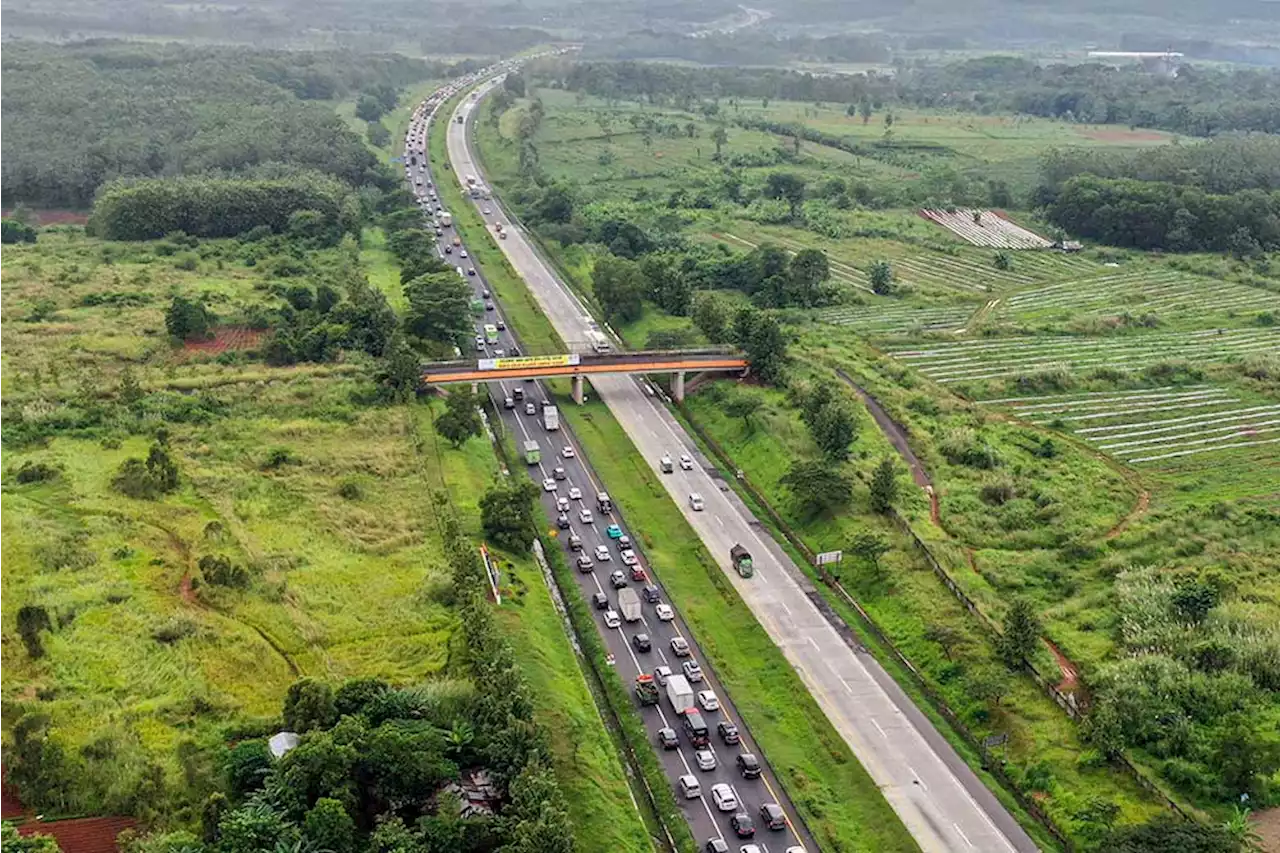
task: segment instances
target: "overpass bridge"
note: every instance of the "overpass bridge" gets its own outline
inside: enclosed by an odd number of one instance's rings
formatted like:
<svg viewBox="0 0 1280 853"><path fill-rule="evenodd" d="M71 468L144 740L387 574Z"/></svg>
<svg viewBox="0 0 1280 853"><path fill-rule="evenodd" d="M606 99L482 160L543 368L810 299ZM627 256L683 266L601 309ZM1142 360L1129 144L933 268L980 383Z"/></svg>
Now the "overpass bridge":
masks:
<svg viewBox="0 0 1280 853"><path fill-rule="evenodd" d="M511 357L426 363L421 366L423 385L434 385L564 377L573 377L573 396L576 402L583 403L583 378L593 374L674 373L673 396L678 400L684 399L684 381L686 372L719 371L747 372L748 362L743 354L717 349L598 353L594 354L574 353L551 355Z"/></svg>

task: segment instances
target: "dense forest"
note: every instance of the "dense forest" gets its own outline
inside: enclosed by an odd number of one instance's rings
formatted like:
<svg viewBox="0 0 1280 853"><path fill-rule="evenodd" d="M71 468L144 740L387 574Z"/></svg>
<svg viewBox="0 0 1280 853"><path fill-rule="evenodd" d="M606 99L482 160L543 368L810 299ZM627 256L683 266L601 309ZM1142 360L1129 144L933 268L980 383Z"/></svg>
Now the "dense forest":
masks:
<svg viewBox="0 0 1280 853"><path fill-rule="evenodd" d="M86 207L101 184L117 177L190 175L213 171L240 172L274 163L320 171L352 185L384 184L390 179L361 141L324 101L369 92L394 102L397 89L413 82L456 72L457 67L394 56L363 56L341 52L317 53L262 52L237 49L103 42L64 46L24 43L9 44L3 55L5 155L2 167L5 200L52 207Z"/></svg>

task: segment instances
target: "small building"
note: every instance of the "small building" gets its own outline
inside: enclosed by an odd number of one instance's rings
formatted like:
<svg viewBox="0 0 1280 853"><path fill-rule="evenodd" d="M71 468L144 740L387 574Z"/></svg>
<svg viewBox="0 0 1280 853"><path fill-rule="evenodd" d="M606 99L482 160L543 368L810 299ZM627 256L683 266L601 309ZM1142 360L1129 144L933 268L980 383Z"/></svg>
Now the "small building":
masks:
<svg viewBox="0 0 1280 853"><path fill-rule="evenodd" d="M281 731L272 736L268 741L268 747L271 754L275 759L279 759L298 745L300 736L296 733L287 731Z"/></svg>

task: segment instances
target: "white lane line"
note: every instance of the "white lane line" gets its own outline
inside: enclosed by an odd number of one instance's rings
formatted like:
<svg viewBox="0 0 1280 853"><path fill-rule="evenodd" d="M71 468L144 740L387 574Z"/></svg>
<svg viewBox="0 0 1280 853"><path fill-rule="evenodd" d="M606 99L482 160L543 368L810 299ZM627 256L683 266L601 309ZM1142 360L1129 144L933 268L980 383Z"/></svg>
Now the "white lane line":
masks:
<svg viewBox="0 0 1280 853"><path fill-rule="evenodd" d="M878 721L871 717L871 721L875 727L886 740L888 740L888 735L878 722ZM846 682L846 687L848 686Z"/></svg>
<svg viewBox="0 0 1280 853"><path fill-rule="evenodd" d="M969 847L970 848L974 848L973 844L957 823L953 822L953 826L955 830Z"/></svg>

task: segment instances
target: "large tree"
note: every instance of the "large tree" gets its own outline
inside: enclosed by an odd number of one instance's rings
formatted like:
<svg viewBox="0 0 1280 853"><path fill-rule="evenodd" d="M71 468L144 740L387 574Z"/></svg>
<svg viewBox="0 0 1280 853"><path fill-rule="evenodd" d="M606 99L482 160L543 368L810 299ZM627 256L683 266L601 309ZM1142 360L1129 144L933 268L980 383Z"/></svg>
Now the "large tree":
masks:
<svg viewBox="0 0 1280 853"><path fill-rule="evenodd" d="M790 492L799 512L804 515L816 515L845 505L851 500L853 491L850 479L825 460L800 460L793 463L787 474L779 480Z"/></svg>
<svg viewBox="0 0 1280 853"><path fill-rule="evenodd" d="M526 553L532 545L535 534L535 503L538 492L532 482L523 477L517 477L508 482L495 483L480 500L482 526L488 539L498 546L514 553Z"/></svg>
<svg viewBox="0 0 1280 853"><path fill-rule="evenodd" d="M789 205L792 218L796 218L805 197L806 182L802 176L788 172L773 172L767 176L765 188L765 195L770 198L783 200Z"/></svg>
<svg viewBox="0 0 1280 853"><path fill-rule="evenodd" d="M592 275L595 296L609 321L631 322L638 319L642 313L647 281L639 266L629 259L609 255L596 260Z"/></svg>
<svg viewBox="0 0 1280 853"><path fill-rule="evenodd" d="M483 425L478 409L479 401L476 395L463 386L453 386L445 402L445 409L435 420L435 427L438 433L449 441L456 448L460 448L471 437L480 435L483 430Z"/></svg>
<svg viewBox="0 0 1280 853"><path fill-rule="evenodd" d="M787 342L777 319L770 314L750 307L739 311L734 320L734 336L736 344L745 351L752 371L767 383L779 380L786 360Z"/></svg>
<svg viewBox="0 0 1280 853"><path fill-rule="evenodd" d="M803 249L795 254L790 261L788 271L789 275L788 304L804 307L814 307L824 304L829 298L826 290L823 286L830 276L829 262L825 253L816 249Z"/></svg>
<svg viewBox="0 0 1280 853"><path fill-rule="evenodd" d="M417 277L406 284L404 290L408 304L404 316L404 329L407 334L422 341L461 346L465 344L472 328L470 308L471 294L469 288L454 272L435 272Z"/></svg>

